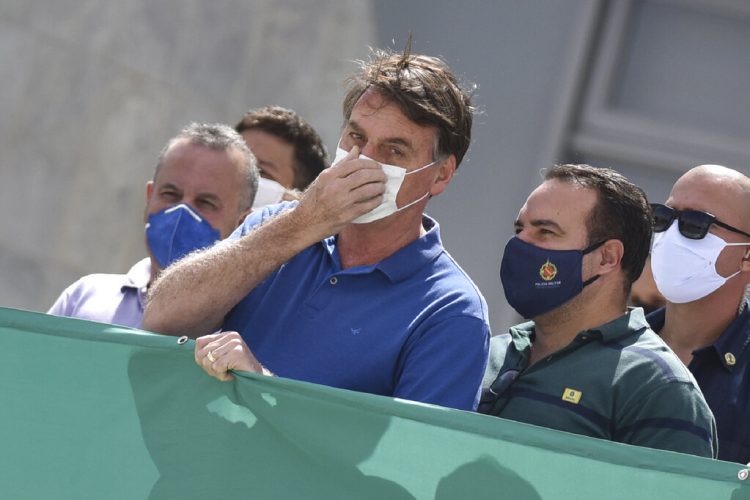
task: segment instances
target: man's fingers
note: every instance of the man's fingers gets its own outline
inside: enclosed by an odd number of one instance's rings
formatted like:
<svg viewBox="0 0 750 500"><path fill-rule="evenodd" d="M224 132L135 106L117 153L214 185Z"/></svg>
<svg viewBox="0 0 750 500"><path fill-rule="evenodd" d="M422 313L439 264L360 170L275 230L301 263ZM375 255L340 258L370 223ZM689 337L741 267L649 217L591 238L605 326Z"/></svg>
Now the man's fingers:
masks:
<svg viewBox="0 0 750 500"><path fill-rule="evenodd" d="M342 162L357 158L358 158L359 154L360 154L360 150L358 146L353 146L346 156L344 157L338 162L334 165L337 165Z"/></svg>
<svg viewBox="0 0 750 500"><path fill-rule="evenodd" d="M321 173L336 178L347 178L353 173L363 170L366 171L379 172L384 180L385 176L379 163L374 160L368 159L363 159L353 158L349 160L345 159Z"/></svg>
<svg viewBox="0 0 750 500"><path fill-rule="evenodd" d="M228 332L220 332L216 333L207 335L196 338L195 342L196 350L201 349L209 343L214 341L219 338L225 335Z"/></svg>
<svg viewBox="0 0 750 500"><path fill-rule="evenodd" d="M224 371L214 376L221 381L231 381L235 379L234 375L230 372L228 371Z"/></svg>
<svg viewBox="0 0 750 500"><path fill-rule="evenodd" d="M223 332L204 337L200 349L196 344L195 358L196 363L200 366L210 375L222 381L229 381L235 378L229 371L235 369L263 373L263 368L252 354L239 333L235 332Z"/></svg>
<svg viewBox="0 0 750 500"><path fill-rule="evenodd" d="M366 167L364 168L360 168L353 171L344 177L341 178L342 181L348 183L352 189L363 185L372 183L381 185L384 189L387 178L382 168L372 168Z"/></svg>
<svg viewBox="0 0 750 500"><path fill-rule="evenodd" d="M233 375L228 371L232 369L232 362L231 358L233 354L232 352L226 353L220 353L214 362L210 363L208 373L222 381L228 381L234 379Z"/></svg>
<svg viewBox="0 0 750 500"><path fill-rule="evenodd" d="M222 332L215 334L207 335L196 339L196 347L194 353L196 363L206 369L227 351L226 345L241 338L237 332Z"/></svg>

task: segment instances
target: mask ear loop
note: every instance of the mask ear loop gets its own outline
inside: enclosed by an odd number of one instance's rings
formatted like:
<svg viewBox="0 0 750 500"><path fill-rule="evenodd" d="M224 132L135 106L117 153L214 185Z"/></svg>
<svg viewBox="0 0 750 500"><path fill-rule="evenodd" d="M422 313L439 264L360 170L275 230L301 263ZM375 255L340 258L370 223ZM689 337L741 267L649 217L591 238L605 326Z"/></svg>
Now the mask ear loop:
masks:
<svg viewBox="0 0 750 500"><path fill-rule="evenodd" d="M411 171L405 173L404 175L410 175L418 172L425 169L433 166L440 162L437 160Z"/></svg>
<svg viewBox="0 0 750 500"><path fill-rule="evenodd" d="M397 207L397 212L400 211L404 210L412 206L430 196L429 192L417 199L401 207Z"/></svg>
<svg viewBox="0 0 750 500"><path fill-rule="evenodd" d="M397 207L397 212L408 208L417 203L418 203L426 198L430 199L432 196L429 191L427 193L415 200L401 207ZM405 173L404 176L416 173L420 171L433 166L441 162L443 160L436 160L429 164L423 166L411 171Z"/></svg>
<svg viewBox="0 0 750 500"><path fill-rule="evenodd" d="M725 278L725 283L735 276L739 275L742 271L743 270L739 269L734 273L733 273ZM750 243L726 243L725 246L750 246ZM743 260L749 259L750 249L748 249L745 254L743 258Z"/></svg>
<svg viewBox="0 0 750 500"><path fill-rule="evenodd" d="M603 240L599 242L591 245L581 251L582 256L594 251L603 245L607 240ZM582 287L585 287L596 281L601 275L597 274L582 283Z"/></svg>

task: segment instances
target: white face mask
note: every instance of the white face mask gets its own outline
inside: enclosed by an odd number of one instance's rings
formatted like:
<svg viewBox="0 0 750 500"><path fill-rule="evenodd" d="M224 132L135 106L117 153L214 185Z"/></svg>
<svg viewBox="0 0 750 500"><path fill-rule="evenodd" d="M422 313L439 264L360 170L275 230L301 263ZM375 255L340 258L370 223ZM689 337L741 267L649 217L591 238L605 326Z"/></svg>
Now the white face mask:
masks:
<svg viewBox="0 0 750 500"><path fill-rule="evenodd" d="M429 196L429 192L415 200L401 207L397 207L396 200L399 191L405 176L415 173L439 163L436 161L411 171L407 172L406 168L385 164L378 162L387 177L386 181L385 190L381 204L369 212L358 217L352 221L352 223L361 224L372 222L406 209ZM350 153L338 147L332 165L336 165L341 160ZM364 155L360 155L359 159L372 159Z"/></svg>
<svg viewBox="0 0 750 500"><path fill-rule="evenodd" d="M653 276L659 292L671 303L686 303L701 299L715 291L733 277L739 274L740 270L727 277L721 276L716 270L716 262L723 249L727 246L749 246L750 243L727 243L719 237L710 233L700 240L689 239L680 234L676 220L666 231L655 234L651 255L651 261Z"/></svg>
<svg viewBox="0 0 750 500"><path fill-rule="evenodd" d="M259 209L265 206L277 203L281 201L286 188L277 182L260 176L257 192L252 207L253 210Z"/></svg>

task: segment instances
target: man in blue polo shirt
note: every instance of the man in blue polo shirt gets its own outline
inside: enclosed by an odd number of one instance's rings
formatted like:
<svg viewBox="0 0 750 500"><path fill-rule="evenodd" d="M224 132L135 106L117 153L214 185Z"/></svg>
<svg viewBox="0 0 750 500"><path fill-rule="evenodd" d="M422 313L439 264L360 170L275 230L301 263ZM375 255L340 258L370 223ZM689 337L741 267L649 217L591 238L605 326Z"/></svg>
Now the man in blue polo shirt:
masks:
<svg viewBox="0 0 750 500"><path fill-rule="evenodd" d="M646 317L652 327L691 370L717 420L720 459L744 463L750 462L750 322L747 293L750 277L750 179L737 171L719 165L702 165L689 170L675 184L665 204L653 204L655 238L652 249L651 264L656 285L667 301L665 306Z"/></svg>
<svg viewBox="0 0 750 500"><path fill-rule="evenodd" d="M232 379L229 370L255 371L344 388L465 409L475 409L487 355L489 332L486 304L479 291L441 245L438 223L423 213L429 199L444 192L469 146L473 109L468 95L442 60L424 55L376 53L351 80L344 102L344 125L333 166L323 171L299 201L268 207L250 216L228 241L184 260L167 270L153 287L144 318L144 327L159 332L197 337L196 361L210 374L222 380ZM222 326L225 331L207 336Z"/></svg>
<svg viewBox="0 0 750 500"><path fill-rule="evenodd" d="M615 171L582 165L559 165L547 171L544 182L531 193L515 221L516 236L507 243L501 266L501 278L507 300L521 316L534 320L511 328L509 334L493 337L480 411L491 415L613 441L711 457L716 453L716 428L711 413L692 375L660 338L648 326L641 308L628 310L626 305L632 283L641 274L651 239L650 211L643 191Z"/></svg>

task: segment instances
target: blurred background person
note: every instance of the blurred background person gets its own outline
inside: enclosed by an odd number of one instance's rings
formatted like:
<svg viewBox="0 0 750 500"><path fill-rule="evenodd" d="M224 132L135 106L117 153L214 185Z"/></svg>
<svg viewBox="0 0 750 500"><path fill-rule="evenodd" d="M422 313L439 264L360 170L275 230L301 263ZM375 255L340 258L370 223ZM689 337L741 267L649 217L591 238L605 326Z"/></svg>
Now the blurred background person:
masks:
<svg viewBox="0 0 750 500"><path fill-rule="evenodd" d="M253 208L258 208L284 200L298 199L300 191L304 190L328 164L327 152L317 131L292 110L277 106L268 106L248 111L234 128L243 137L257 159L261 179Z"/></svg>

